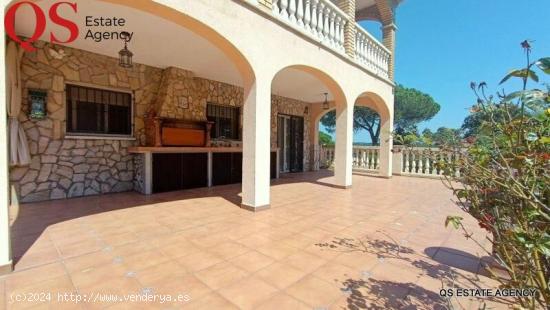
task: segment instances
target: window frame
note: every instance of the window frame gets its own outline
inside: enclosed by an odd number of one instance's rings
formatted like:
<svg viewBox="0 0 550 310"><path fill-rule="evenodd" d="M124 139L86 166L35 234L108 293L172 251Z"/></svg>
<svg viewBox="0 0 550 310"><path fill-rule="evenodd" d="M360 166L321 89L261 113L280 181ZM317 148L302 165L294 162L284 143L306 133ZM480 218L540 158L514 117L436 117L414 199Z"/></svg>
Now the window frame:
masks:
<svg viewBox="0 0 550 310"><path fill-rule="evenodd" d="M93 84L80 82L67 81L64 86L63 99L66 108L65 115L65 138L70 139L102 139L125 140L135 140L134 134L135 124L135 96L134 91L129 89L117 88ZM69 130L69 110L68 101L69 97L68 92L68 86L87 88L103 91L107 91L126 94L130 96L130 134L124 134L94 133L90 133L74 131Z"/></svg>
<svg viewBox="0 0 550 310"><path fill-rule="evenodd" d="M208 121L209 114L208 116L208 106L215 106L223 108L233 109L237 111L236 115L237 115L236 119L234 120L238 123L235 124L236 130L236 138L223 138L223 140L234 141L241 141L241 116L242 108L239 106L235 106L215 103L211 102L207 102L205 114ZM216 137L212 137L212 133L214 133L214 127L211 130L211 139L214 140L219 140L222 138Z"/></svg>

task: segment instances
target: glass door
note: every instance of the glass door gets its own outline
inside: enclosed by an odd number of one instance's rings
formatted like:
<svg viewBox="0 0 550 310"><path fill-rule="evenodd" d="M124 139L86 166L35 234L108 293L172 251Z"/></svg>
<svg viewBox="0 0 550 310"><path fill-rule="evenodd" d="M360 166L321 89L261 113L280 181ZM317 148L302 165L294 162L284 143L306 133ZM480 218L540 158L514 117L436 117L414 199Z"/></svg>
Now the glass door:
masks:
<svg viewBox="0 0 550 310"><path fill-rule="evenodd" d="M284 115L278 115L278 146L280 150L279 172L299 172L303 171L303 161L304 121L303 117Z"/></svg>
<svg viewBox="0 0 550 310"><path fill-rule="evenodd" d="M289 164L291 151L290 146L290 129L289 131L290 116L280 115L278 117L278 145L280 153L279 166L279 172L289 172Z"/></svg>

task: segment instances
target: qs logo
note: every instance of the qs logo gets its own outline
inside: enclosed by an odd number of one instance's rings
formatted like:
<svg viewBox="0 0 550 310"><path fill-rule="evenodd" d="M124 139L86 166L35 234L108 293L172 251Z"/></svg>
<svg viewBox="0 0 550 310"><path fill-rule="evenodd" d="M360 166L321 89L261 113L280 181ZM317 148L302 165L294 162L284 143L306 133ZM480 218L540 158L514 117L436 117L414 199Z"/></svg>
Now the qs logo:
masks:
<svg viewBox="0 0 550 310"><path fill-rule="evenodd" d="M29 1L22 1L12 5L6 12L5 18L4 20L5 30L9 37L22 46L26 51L34 51L35 49L32 44L34 42L40 38L45 31L47 22L45 14L41 7L34 3ZM79 29L77 25L72 21L60 16L57 9L62 5L68 5L77 14L77 4L68 2L58 2L49 7L48 16L51 21L52 22L69 30L70 34L68 39L64 41L58 39L53 32L50 32L50 41L53 43L69 43L74 41L78 37ZM27 40L21 40L17 35L15 29L15 21L17 10L24 5L28 5L33 9L36 21L33 33Z"/></svg>

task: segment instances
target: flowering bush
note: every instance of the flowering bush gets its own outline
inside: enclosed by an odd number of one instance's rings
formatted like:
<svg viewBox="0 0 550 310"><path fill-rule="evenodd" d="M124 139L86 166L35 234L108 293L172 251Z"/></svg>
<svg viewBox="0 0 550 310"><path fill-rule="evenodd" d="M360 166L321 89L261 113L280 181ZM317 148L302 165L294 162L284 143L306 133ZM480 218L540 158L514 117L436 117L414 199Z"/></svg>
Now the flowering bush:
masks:
<svg viewBox="0 0 550 310"><path fill-rule="evenodd" d="M484 250L495 259L498 269L504 270L505 274L496 271L495 266L486 266L490 274L506 288L537 288L538 295L530 297L515 297L518 305L523 309L550 308L550 208L548 203L550 196L549 180L550 166L550 102L548 85L544 85L543 89L528 89L528 82L540 83L538 74L550 74L550 57L531 62L531 45L525 40L522 45L526 55L526 67L511 71L502 79L501 84L516 78L522 82L522 89L508 94L498 92L496 96L486 96L487 83L472 83L471 87L477 98L477 103L469 112L473 114L480 113L482 121L477 135L469 137L469 146L451 161L437 161L438 167L444 171L445 182L453 191L461 208L478 220L480 226L490 232L492 248ZM448 216L446 223L463 230L467 238L471 235L458 216Z"/></svg>

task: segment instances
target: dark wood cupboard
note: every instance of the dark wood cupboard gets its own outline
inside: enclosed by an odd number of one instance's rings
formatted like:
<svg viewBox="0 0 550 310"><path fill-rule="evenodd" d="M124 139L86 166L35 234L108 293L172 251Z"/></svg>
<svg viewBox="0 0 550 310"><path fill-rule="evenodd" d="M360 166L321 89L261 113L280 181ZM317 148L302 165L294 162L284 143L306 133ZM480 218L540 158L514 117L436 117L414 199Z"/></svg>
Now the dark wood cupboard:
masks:
<svg viewBox="0 0 550 310"><path fill-rule="evenodd" d="M208 158L206 153L155 153L153 156L153 177L153 193L165 192L186 189L205 187L208 185L207 180L207 164Z"/></svg>
<svg viewBox="0 0 550 310"><path fill-rule="evenodd" d="M212 186L240 183L242 182L242 153L238 152L233 153L213 153L212 164ZM270 159L270 176L273 180L277 176L276 165L276 159L277 157L276 152L271 152Z"/></svg>
<svg viewBox="0 0 550 310"><path fill-rule="evenodd" d="M212 164L212 186L240 183L242 179L242 153L213 153Z"/></svg>
<svg viewBox="0 0 550 310"><path fill-rule="evenodd" d="M152 153L152 192L157 193L187 189L206 187L208 186L208 153ZM211 182L212 186L242 183L242 167L243 159L242 152L212 152L212 177ZM277 177L277 152L271 152L270 157L270 176L272 179Z"/></svg>

